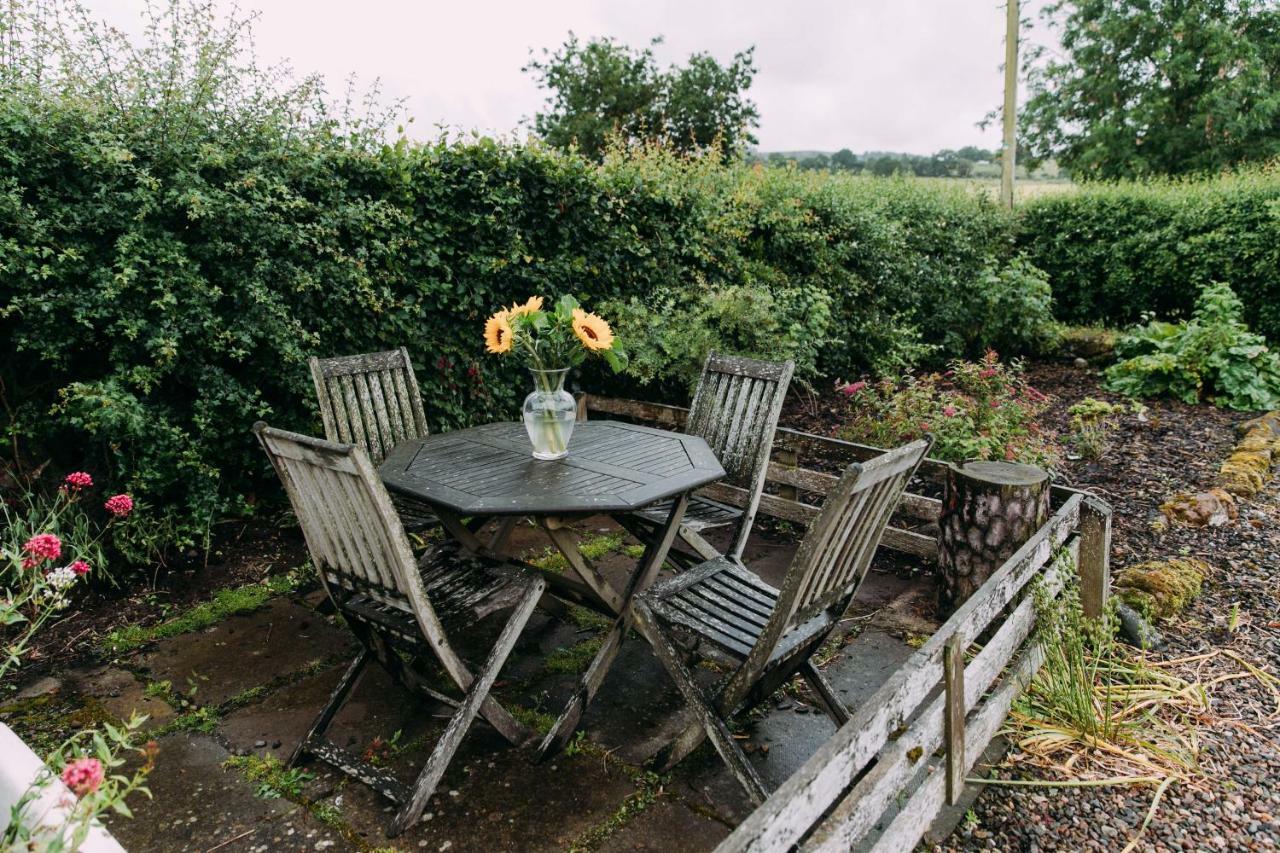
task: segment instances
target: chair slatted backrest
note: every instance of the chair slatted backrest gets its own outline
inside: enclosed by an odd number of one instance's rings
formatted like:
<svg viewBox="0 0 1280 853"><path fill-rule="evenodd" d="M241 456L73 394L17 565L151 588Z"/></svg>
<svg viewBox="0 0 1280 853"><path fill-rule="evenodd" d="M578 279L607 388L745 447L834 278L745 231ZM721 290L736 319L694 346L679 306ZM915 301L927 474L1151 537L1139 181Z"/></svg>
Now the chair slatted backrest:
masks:
<svg viewBox="0 0 1280 853"><path fill-rule="evenodd" d="M744 550L763 491L776 428L794 369L794 361L771 362L711 353L706 359L686 425L686 432L703 438L726 471L724 482L748 491L730 553L739 557Z"/></svg>
<svg viewBox="0 0 1280 853"><path fill-rule="evenodd" d="M271 428L259 422L254 429L284 485L307 542L313 560L327 589L338 588L366 594L384 603L409 612L426 599L410 546L389 498L365 453L353 445L336 443Z"/></svg>
<svg viewBox="0 0 1280 853"><path fill-rule="evenodd" d="M867 572L889 521L914 473L932 445L933 439L929 436L848 467L797 551L780 592L779 609L787 610L788 626L797 624L856 592Z"/></svg>
<svg viewBox="0 0 1280 853"><path fill-rule="evenodd" d="M428 433L420 392L407 350L402 348L388 351L322 359L311 358L309 363L318 398L326 436L330 441L357 445L363 449L375 465L379 464L395 445L407 439L423 437Z"/></svg>
<svg viewBox="0 0 1280 853"><path fill-rule="evenodd" d="M912 476L932 445L933 436L926 437L884 453L868 461L849 465L833 490L829 494L789 566L773 612L747 658L729 680L724 692L731 706L752 687L788 631L841 600L847 606L867 572L884 531Z"/></svg>
<svg viewBox="0 0 1280 853"><path fill-rule="evenodd" d="M704 438L726 472L725 482L751 490L756 479L762 478L772 447L773 435L794 368L793 361L777 363L711 353L706 360L689 414L685 432Z"/></svg>

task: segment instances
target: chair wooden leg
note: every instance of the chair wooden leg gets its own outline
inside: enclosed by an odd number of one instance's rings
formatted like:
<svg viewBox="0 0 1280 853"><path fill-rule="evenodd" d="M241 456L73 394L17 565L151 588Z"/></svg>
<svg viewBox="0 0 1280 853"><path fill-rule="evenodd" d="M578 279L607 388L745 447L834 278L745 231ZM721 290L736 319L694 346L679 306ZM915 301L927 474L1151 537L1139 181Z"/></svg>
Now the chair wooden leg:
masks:
<svg viewBox="0 0 1280 853"><path fill-rule="evenodd" d="M800 672L813 691L821 706L824 711L837 727L842 727L850 718L849 712L837 695L834 689L821 672L810 660L806 660L800 667Z"/></svg>
<svg viewBox="0 0 1280 853"><path fill-rule="evenodd" d="M691 715L692 721L680 733L657 752L652 759L653 768L662 774L671 770L698 747L706 738L706 730L702 724L701 719L695 715Z"/></svg>
<svg viewBox="0 0 1280 853"><path fill-rule="evenodd" d="M371 650L365 645L353 660L336 685L328 701L307 732L299 742L286 764L286 768L291 768L301 761L307 752L309 743L314 739L322 737L339 709L356 684L371 656Z"/></svg>
<svg viewBox="0 0 1280 853"><path fill-rule="evenodd" d="M517 604L478 674L473 680L463 701L449 723L414 784L410 798L396 815L387 833L390 838L398 835L418 820L472 722L488 698L488 694L501 669L512 650L545 589L545 582L539 578L533 581Z"/></svg>
<svg viewBox="0 0 1280 853"><path fill-rule="evenodd" d="M650 586L665 561L679 528L679 524L688 505L688 494L677 499L669 515L668 522L661 536L645 542L645 553L622 595L621 615L616 619L604 638L599 650L581 679L578 688L555 723L539 745L537 758L544 761L567 746L586 708L602 683L634 620L635 612L633 605L636 596Z"/></svg>
<svg viewBox="0 0 1280 853"><path fill-rule="evenodd" d="M645 626L647 634L652 637L654 650L682 694L690 711L694 714L723 759L755 805L761 804L768 796L763 782L745 754L737 744L726 724L710 705L692 675L644 602L637 602L634 606L637 621ZM683 733L677 741L686 739Z"/></svg>
<svg viewBox="0 0 1280 853"><path fill-rule="evenodd" d="M721 558L722 554L703 537L699 533L682 526L680 533L681 540L697 553L704 560L711 560Z"/></svg>

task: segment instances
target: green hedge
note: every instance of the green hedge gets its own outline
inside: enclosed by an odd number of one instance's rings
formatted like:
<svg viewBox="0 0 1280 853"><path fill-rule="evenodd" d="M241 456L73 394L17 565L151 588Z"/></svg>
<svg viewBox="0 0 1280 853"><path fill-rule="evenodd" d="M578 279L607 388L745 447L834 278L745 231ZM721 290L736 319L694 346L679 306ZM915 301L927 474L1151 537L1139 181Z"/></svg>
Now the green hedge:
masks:
<svg viewBox="0 0 1280 853"><path fill-rule="evenodd" d="M248 430L256 419L312 432L319 431L305 358L406 345L416 359L433 429L513 414L527 380L482 354L481 320L496 307L533 294L572 292L589 306L672 288L759 287L804 310L797 292L820 292L831 309L825 345L804 355L810 377L850 376L868 368L977 352L990 343L1014 348L1043 331L1008 302L1048 305L1044 282L1031 267L1014 259L1014 219L977 194L914 182L846 179L682 160L655 151L617 157L600 166L535 147L482 141L421 146L355 144L326 130L300 134L269 121L246 121L227 132L187 114L185 128L139 110L123 115L84 108L70 98L0 100L0 378L12 423L1 440L7 453L106 474L192 533L220 517L245 511L259 489L276 489Z"/></svg>
<svg viewBox="0 0 1280 853"><path fill-rule="evenodd" d="M1280 341L1280 169L1271 168L1208 180L1085 185L1072 192L1035 197L1021 207L1018 243L1032 262L1049 275L1058 316L1068 322L1126 325L1139 321L1145 311L1164 317L1189 316L1200 287L1211 282L1228 282L1246 305L1246 322L1273 341Z"/></svg>

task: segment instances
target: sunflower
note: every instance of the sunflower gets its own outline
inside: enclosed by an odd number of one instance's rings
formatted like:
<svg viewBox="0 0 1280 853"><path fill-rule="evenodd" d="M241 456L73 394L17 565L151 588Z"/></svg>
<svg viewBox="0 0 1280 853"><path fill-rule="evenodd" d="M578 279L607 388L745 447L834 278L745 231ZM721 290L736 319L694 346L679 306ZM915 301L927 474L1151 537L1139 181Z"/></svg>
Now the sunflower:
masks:
<svg viewBox="0 0 1280 853"><path fill-rule="evenodd" d="M524 304L518 305L514 305L506 311L511 320L524 315L532 314L543 309L544 301L542 297L538 296L532 296Z"/></svg>
<svg viewBox="0 0 1280 853"><path fill-rule="evenodd" d="M572 326L575 334L587 349L595 351L607 350L612 347L614 340L614 335L607 322L595 314L586 312L580 308L574 308L572 314Z"/></svg>
<svg viewBox="0 0 1280 853"><path fill-rule="evenodd" d="M496 313L487 320L485 324L484 335L487 352L495 354L500 354L508 352L512 349L514 337L507 310L503 310Z"/></svg>

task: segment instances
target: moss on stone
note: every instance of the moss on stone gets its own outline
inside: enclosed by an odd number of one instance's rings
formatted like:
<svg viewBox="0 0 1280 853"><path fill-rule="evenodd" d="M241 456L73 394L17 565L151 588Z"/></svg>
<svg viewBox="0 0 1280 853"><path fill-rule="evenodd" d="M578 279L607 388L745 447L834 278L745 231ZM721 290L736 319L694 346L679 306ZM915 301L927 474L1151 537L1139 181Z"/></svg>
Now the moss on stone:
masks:
<svg viewBox="0 0 1280 853"><path fill-rule="evenodd" d="M211 600L196 605L173 619L151 626L130 625L110 633L103 640L104 650L109 653L128 651L155 640L204 629L230 616L251 612L263 606L272 598L294 592L302 583L305 575L300 570L273 576L263 582L218 590Z"/></svg>
<svg viewBox="0 0 1280 853"><path fill-rule="evenodd" d="M1113 587L1117 595L1128 604L1156 618L1169 618L1183 611L1200 592L1203 582L1209 571L1209 566L1202 561L1194 559L1171 559L1164 561L1151 561L1125 568L1118 573L1113 581Z"/></svg>
<svg viewBox="0 0 1280 853"><path fill-rule="evenodd" d="M1280 412L1275 412L1250 422L1232 453L1220 468L1219 482L1226 491L1241 497L1251 497L1260 492L1270 477L1272 467L1280 453Z"/></svg>

